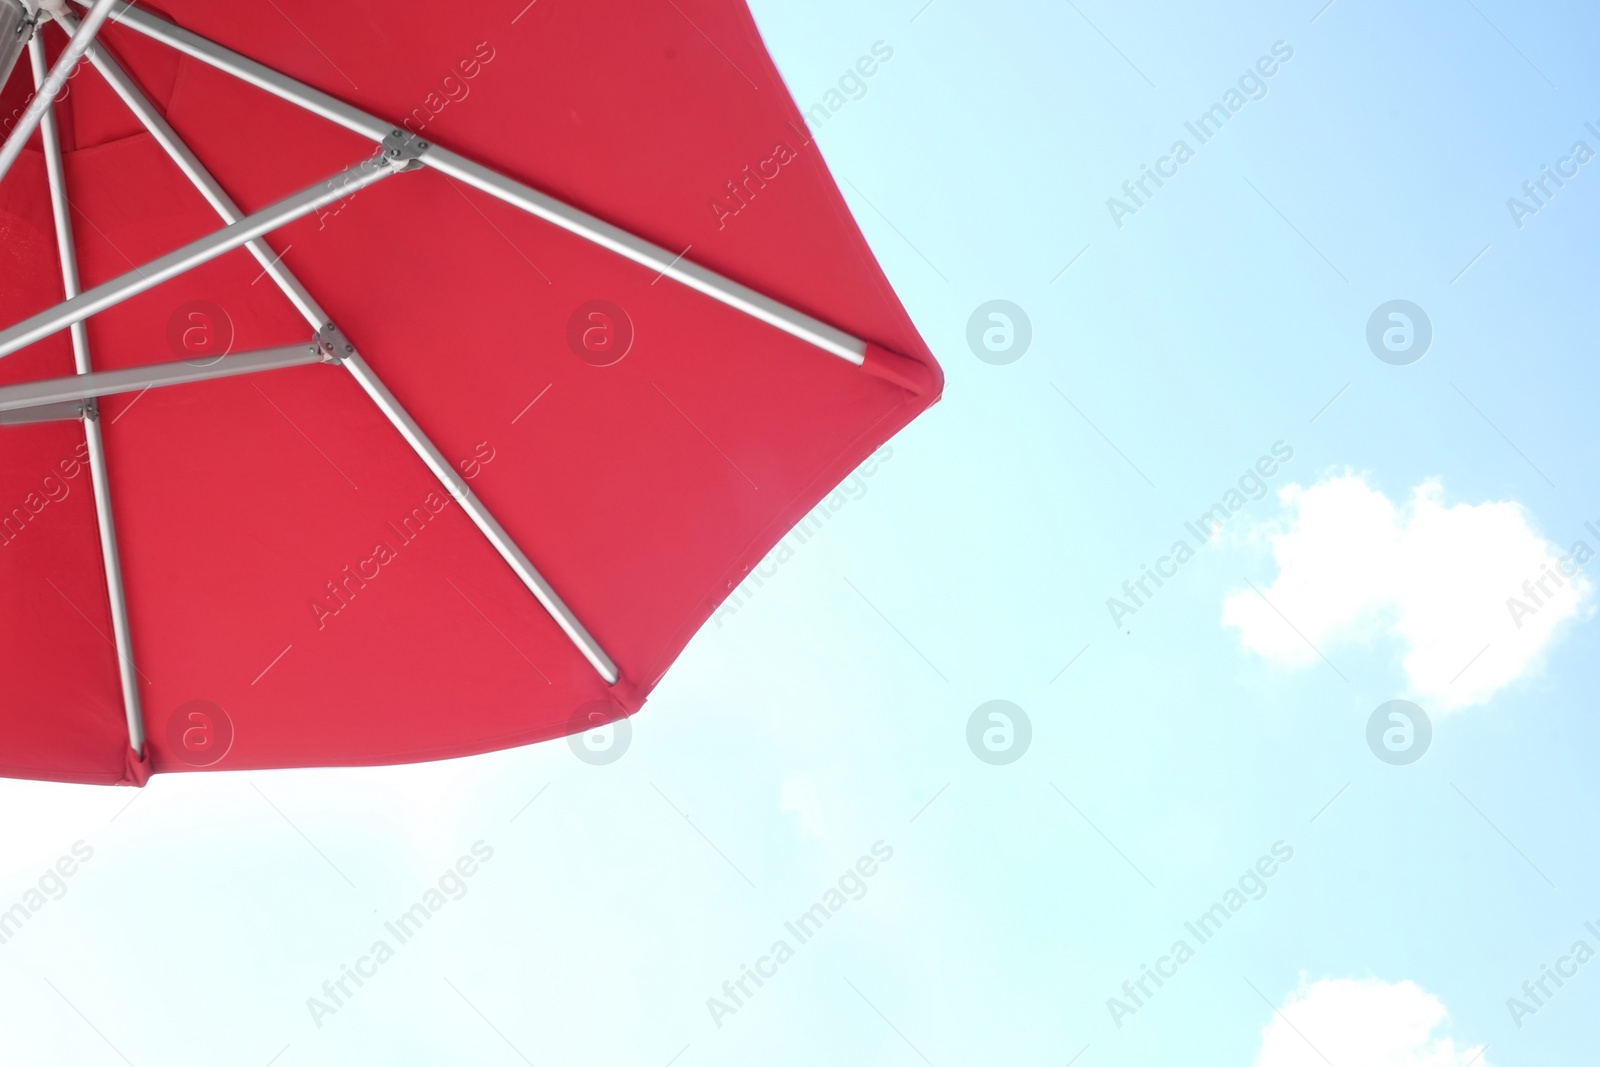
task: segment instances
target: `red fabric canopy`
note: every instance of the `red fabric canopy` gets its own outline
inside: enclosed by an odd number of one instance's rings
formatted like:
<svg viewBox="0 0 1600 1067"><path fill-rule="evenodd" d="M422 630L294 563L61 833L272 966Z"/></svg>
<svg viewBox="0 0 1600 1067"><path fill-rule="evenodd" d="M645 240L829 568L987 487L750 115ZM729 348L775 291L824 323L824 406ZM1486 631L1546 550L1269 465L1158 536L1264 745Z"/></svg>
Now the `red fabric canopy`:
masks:
<svg viewBox="0 0 1600 1067"><path fill-rule="evenodd" d="M130 754L81 424L72 421L0 428L0 774L83 782L141 781L149 771L391 763L457 756L560 736L636 710L692 635L755 563L860 461L937 398L943 378L861 235L741 1L474 3L168 0L162 16L915 362L896 375L858 367L428 169L390 178L268 239L620 667L621 681L607 687L351 378L321 364L108 398L99 403L149 750L141 765ZM108 25L100 38L244 210L255 211L373 154L371 142L120 26ZM92 287L219 228L215 214L87 62L59 107L82 283ZM88 320L97 371L309 341L308 326L242 249ZM0 186L0 327L64 298L38 138ZM73 358L65 331L0 361L0 385L71 375ZM8 129L32 87L24 61L0 99ZM184 749L183 732L212 730L205 758ZM53 26L45 38L52 58L66 38Z"/></svg>

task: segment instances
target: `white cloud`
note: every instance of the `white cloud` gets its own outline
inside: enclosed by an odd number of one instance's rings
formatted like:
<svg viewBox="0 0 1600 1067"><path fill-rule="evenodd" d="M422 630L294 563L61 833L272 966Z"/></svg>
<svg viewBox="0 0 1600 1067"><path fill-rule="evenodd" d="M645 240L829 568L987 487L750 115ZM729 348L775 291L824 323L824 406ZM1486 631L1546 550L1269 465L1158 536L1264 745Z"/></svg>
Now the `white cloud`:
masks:
<svg viewBox="0 0 1600 1067"><path fill-rule="evenodd" d="M1244 647L1266 658L1298 667L1319 662L1309 642L1331 657L1336 646L1397 638L1404 647L1403 665L1415 695L1428 701L1428 710L1443 712L1488 701L1500 690L1538 667L1563 622L1591 615L1594 586L1573 558L1566 559L1567 576L1560 569L1567 552L1536 533L1524 508L1515 501L1446 505L1442 485L1431 480L1415 489L1409 502L1399 507L1360 476L1346 473L1306 488L1291 484L1278 493L1288 515L1253 532L1269 541L1281 573L1270 586L1233 592L1223 602L1222 623L1238 629ZM1590 543L1578 557L1587 561L1596 546ZM1511 611L1512 597L1529 610Z"/></svg>
<svg viewBox="0 0 1600 1067"><path fill-rule="evenodd" d="M1443 1004L1411 981L1392 984L1378 980L1331 979L1307 985L1303 974L1298 989L1291 992L1280 1010L1262 1030L1262 1044L1253 1067L1326 1067L1327 1063L1385 1067L1492 1067L1479 1046L1458 1047L1446 1033L1449 1016Z"/></svg>

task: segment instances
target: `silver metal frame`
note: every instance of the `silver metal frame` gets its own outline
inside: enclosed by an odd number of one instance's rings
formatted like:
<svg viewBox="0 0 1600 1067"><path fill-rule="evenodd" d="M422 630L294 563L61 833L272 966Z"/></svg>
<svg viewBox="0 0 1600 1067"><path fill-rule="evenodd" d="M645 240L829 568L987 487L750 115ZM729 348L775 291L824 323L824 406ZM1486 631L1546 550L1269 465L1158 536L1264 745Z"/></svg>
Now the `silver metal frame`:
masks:
<svg viewBox="0 0 1600 1067"><path fill-rule="evenodd" d="M246 246L318 335L314 344L232 357L227 370L170 364L102 374L84 374L92 382L36 383L0 390L0 422L72 416L80 409L98 439L92 397L112 391L117 381L165 384L267 369L249 362L293 351L295 363L328 357L344 366L607 683L616 683L620 672L603 650L311 296L260 237L387 176L422 164L468 185L853 364L864 365L868 344L860 339L465 157L415 138L394 125L121 0L77 0L90 11L81 23L63 12L54 14L73 39L0 153L2 178L79 59L86 55L225 222L224 228L123 276L81 293L70 285L65 302L0 332L0 359L65 327L72 327L80 372L88 372L84 319L234 249ZM379 155L257 213L244 215L105 49L93 46L94 33L113 11L123 25L383 145ZM72 256L70 229L62 230L66 198L59 180L59 150L53 188L63 202L58 207L64 273ZM120 600L120 574L114 554L107 554L107 576ZM109 500L97 491L104 540L109 524ZM119 646L126 692L133 664ZM130 712L130 738L143 736L135 714Z"/></svg>
<svg viewBox="0 0 1600 1067"><path fill-rule="evenodd" d="M5 87L17 62L26 50L27 41L31 39L35 26L35 19L31 9L20 0L0 0L0 87Z"/></svg>
<svg viewBox="0 0 1600 1067"><path fill-rule="evenodd" d="M82 417L92 490L130 748L143 759L145 736L136 666L111 501L104 445L97 413L88 396L58 397L54 403L16 414L10 419L47 417L64 407L75 409L70 417ZM59 135L53 106L45 106L38 122L44 150L64 293L69 300L79 295L80 287ZM70 331L77 377L68 380L77 386L93 377L86 328L82 322L74 322ZM27 44L38 98L46 97L47 75L43 45L36 33ZM32 389L32 384L12 388ZM9 410L0 402L0 412Z"/></svg>
<svg viewBox="0 0 1600 1067"><path fill-rule="evenodd" d="M422 158L426 165L755 318L858 366L865 362L866 342L815 318L685 259L682 253L674 253L435 144ZM121 0L117 0L118 23L373 140L382 141L394 128L392 124Z"/></svg>
<svg viewBox="0 0 1600 1067"><path fill-rule="evenodd" d="M360 385L462 508L467 515L608 685L614 685L621 676L616 665L490 512L470 489L465 481L389 391L357 352L345 353L343 361Z"/></svg>
<svg viewBox="0 0 1600 1067"><path fill-rule="evenodd" d="M0 359L28 345L214 259L292 221L348 196L402 169L390 165L385 153L348 168L328 180L291 196L117 278L86 291L0 332Z"/></svg>
<svg viewBox="0 0 1600 1067"><path fill-rule="evenodd" d="M99 47L91 46L87 55L92 64L172 160L223 220L228 225L239 221L244 217L232 200L113 57ZM253 239L245 246L315 330L328 322L328 317L309 294L281 264L280 259L262 239ZM58 20L70 34L77 22L69 16L58 16Z"/></svg>
<svg viewBox="0 0 1600 1067"><path fill-rule="evenodd" d="M330 361L323 347L313 342L226 355L203 364L185 361L167 362L116 370L93 372L81 369L75 376L16 384L0 388L0 412L21 412L36 408L49 408L114 395Z"/></svg>
<svg viewBox="0 0 1600 1067"><path fill-rule="evenodd" d="M235 230L230 247L245 245L315 331L330 357L343 365L544 608L608 685L617 683L621 674L613 661L501 525L346 338L338 332L326 312L260 237L274 226L244 226L266 212L247 218L106 49L92 46L87 53L92 63L227 225L224 230L166 258L180 261L190 251ZM409 156L425 159L434 148L397 128L385 125L368 130L385 147L381 159L393 161L386 174L412 166ZM69 16L57 16L67 31L72 33L76 22ZM0 334L0 358L6 353L8 331ZM354 191L347 186L335 199ZM240 241L249 230L259 230Z"/></svg>
<svg viewBox="0 0 1600 1067"><path fill-rule="evenodd" d="M43 405L12 411L0 411L0 426L21 425L57 421L76 421L86 418L90 410L89 401L72 401L51 405Z"/></svg>
<svg viewBox="0 0 1600 1067"><path fill-rule="evenodd" d="M34 131L50 109L61 89L103 24L117 5L118 0L96 0L83 22L78 28L46 78L36 81L36 91L0 151L0 180L4 179Z"/></svg>

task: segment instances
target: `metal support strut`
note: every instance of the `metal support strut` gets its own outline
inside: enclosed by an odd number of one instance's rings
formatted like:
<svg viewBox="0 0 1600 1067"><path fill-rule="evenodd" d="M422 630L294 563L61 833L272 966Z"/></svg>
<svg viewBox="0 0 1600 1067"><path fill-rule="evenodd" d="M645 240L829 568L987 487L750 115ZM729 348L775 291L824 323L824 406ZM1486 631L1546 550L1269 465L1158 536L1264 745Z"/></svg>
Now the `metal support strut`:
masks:
<svg viewBox="0 0 1600 1067"><path fill-rule="evenodd" d="M250 226L250 235L228 247L245 246L314 330L328 360L343 365L522 582L609 686L621 678L617 666L485 505L479 500L445 457L364 360L352 342L338 331L328 314L259 236L268 230ZM87 53L91 62L228 226L218 234L241 230L247 218L106 49L92 46ZM438 148L400 128L381 124L368 131L381 146L379 158L386 164L383 174L412 169L424 164ZM71 16L57 16L69 33L75 24ZM7 331L0 334L0 357L7 353ZM183 249L167 258L184 256Z"/></svg>
<svg viewBox="0 0 1600 1067"><path fill-rule="evenodd" d="M0 357L7 356L26 346L216 258L259 237L404 169L391 164L387 152L399 150L386 147L379 155L346 169L328 180L289 197L115 279L95 287L0 332Z"/></svg>
<svg viewBox="0 0 1600 1067"><path fill-rule="evenodd" d="M142 759L145 745L145 733L119 551L112 511L104 446L98 415L92 396L58 399L57 403L76 407L83 420L92 489L130 749ZM48 100L39 117L64 291L69 301L79 295L79 278L68 202L66 197L63 161L53 108L47 102L55 93L48 89L44 51L37 33L29 41L29 55L38 98ZM86 329L81 322L73 322L71 330L75 367L79 380L93 377Z"/></svg>
<svg viewBox="0 0 1600 1067"><path fill-rule="evenodd" d="M43 119L72 72L103 24L117 5L118 0L96 0L84 21L73 33L70 41L47 76L35 76L36 91L0 150L0 181L8 173L34 131Z"/></svg>
<svg viewBox="0 0 1600 1067"><path fill-rule="evenodd" d="M106 396L325 362L333 362L321 343L315 342L226 355L204 365L183 361L173 361L108 371L82 372L72 377L28 382L0 388L0 416L9 413L31 414L68 405L81 404Z"/></svg>
<svg viewBox="0 0 1600 1067"><path fill-rule="evenodd" d="M429 167L559 227L858 366L865 362L867 342L684 258L682 253L675 253L435 144L422 160ZM392 129L392 124L135 6L116 0L118 23L375 141L382 142Z"/></svg>
<svg viewBox="0 0 1600 1067"><path fill-rule="evenodd" d="M347 340L335 339L330 317L260 238L271 232L390 175L426 165L858 366L865 362L868 346L864 341L471 160L427 142L313 88L120 0L95 0L82 24L60 10L54 15L73 39L51 73L39 77L40 90L0 152L0 178L16 158L33 127L44 121L50 103L79 59L86 55L223 219L225 227L128 274L78 293L74 274L65 302L0 332L0 359L61 329L72 327L82 373L88 370L83 320L236 248L247 247L318 335L321 355L344 366L607 683L619 680L614 663ZM378 142L379 153L324 182L248 216L242 213L107 52L92 43L97 30L112 12L128 27ZM56 383L30 383L48 387L30 400L18 392L0 421L70 416L82 411L92 442L99 439L91 394L80 388L46 402ZM103 454L96 468L103 541L111 536L109 501L104 497ZM167 384L198 379L183 370L141 368ZM121 599L114 540L108 541L107 576ZM264 368L247 366L243 355L212 377ZM119 644L125 689L131 692L132 660ZM57 146L53 187L65 212ZM103 392L114 383L98 374L93 388ZM130 711L130 737L143 737ZM70 253L70 240L63 248L64 264Z"/></svg>

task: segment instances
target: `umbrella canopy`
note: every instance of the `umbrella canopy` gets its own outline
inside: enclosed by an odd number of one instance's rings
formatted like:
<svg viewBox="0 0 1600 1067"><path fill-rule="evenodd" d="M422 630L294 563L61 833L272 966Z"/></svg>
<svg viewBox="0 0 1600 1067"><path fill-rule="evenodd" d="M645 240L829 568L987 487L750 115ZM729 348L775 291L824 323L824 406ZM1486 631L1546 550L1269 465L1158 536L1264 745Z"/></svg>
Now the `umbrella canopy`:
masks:
<svg viewBox="0 0 1600 1067"><path fill-rule="evenodd" d="M0 327L0 434L0 775L85 782L142 782L151 771L388 763L451 757L562 736L634 713L690 638L758 561L869 454L937 398L943 377L867 247L741 0L583 3L244 0L224 5L185 0L128 8L108 1L45 25L0 95L7 134L27 124L33 88L76 30L111 15L0 186Z"/></svg>

